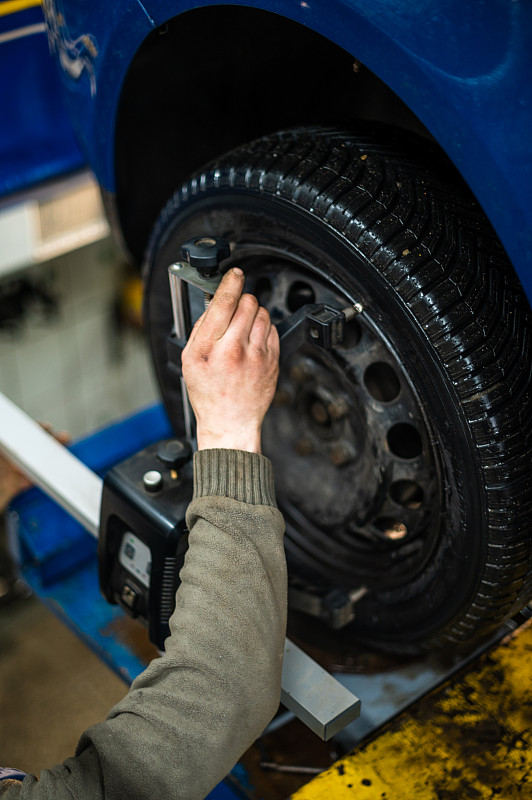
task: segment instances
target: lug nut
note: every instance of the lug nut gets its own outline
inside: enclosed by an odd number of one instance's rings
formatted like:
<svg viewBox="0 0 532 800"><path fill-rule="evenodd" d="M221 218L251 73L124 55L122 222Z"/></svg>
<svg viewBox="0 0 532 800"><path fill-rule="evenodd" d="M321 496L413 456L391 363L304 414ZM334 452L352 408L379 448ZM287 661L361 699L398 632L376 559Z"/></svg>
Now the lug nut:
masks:
<svg viewBox="0 0 532 800"><path fill-rule="evenodd" d="M290 370L290 378L294 381L299 383L303 382L306 378L308 374L307 370L306 370L302 364L295 364Z"/></svg>
<svg viewBox="0 0 532 800"><path fill-rule="evenodd" d="M318 400L315 400L311 405L310 410L311 415L313 419L318 425L323 426L330 426L330 417L328 413L328 409Z"/></svg>
<svg viewBox="0 0 532 800"><path fill-rule="evenodd" d="M347 401L342 397L338 397L340 398L336 398L329 404L327 409L330 417L335 420L341 419L347 415L349 411L349 407Z"/></svg>
<svg viewBox="0 0 532 800"><path fill-rule="evenodd" d="M338 467L343 466L351 462L355 457L355 453L350 444L343 443L335 446L329 451L329 457L334 466Z"/></svg>
<svg viewBox="0 0 532 800"><path fill-rule="evenodd" d="M290 370L290 378L297 383L301 383L311 376L315 368L314 364L308 359L302 359L293 364Z"/></svg>
<svg viewBox="0 0 532 800"><path fill-rule="evenodd" d="M313 447L312 442L306 438L302 438L297 441L295 445L295 449L298 455L305 457L310 455L313 451Z"/></svg>

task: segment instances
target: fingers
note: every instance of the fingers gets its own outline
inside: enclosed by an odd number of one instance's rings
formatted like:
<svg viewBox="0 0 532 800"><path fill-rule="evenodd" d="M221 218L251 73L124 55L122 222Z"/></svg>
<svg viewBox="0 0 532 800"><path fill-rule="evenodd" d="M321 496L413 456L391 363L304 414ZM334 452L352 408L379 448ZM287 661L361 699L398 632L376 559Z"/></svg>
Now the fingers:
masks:
<svg viewBox="0 0 532 800"><path fill-rule="evenodd" d="M280 351L280 342L277 328L271 323L270 327L267 343L268 350L276 360L279 363Z"/></svg>
<svg viewBox="0 0 532 800"><path fill-rule="evenodd" d="M258 309L249 334L249 340L252 345L258 349L264 350L268 349L268 342L272 326L269 313L265 308L261 307Z"/></svg>
<svg viewBox="0 0 532 800"><path fill-rule="evenodd" d="M238 306L244 283L243 271L238 268L233 268L225 274L215 294L196 331L195 337L200 327L202 335L213 340L220 339L227 330Z"/></svg>
<svg viewBox="0 0 532 800"><path fill-rule="evenodd" d="M245 346L250 339L251 333L254 326L257 315L259 311L259 305L255 296L250 294L243 294L240 299L227 333L232 339L240 342Z"/></svg>
<svg viewBox="0 0 532 800"><path fill-rule="evenodd" d="M206 358L215 343L228 335L235 345L245 346L248 342L258 350L268 351L278 359L279 355L279 341L276 328L272 324L267 309L260 307L256 298L250 294L242 294L244 278L242 271L237 268L226 273L208 308L195 324L184 351L201 351Z"/></svg>

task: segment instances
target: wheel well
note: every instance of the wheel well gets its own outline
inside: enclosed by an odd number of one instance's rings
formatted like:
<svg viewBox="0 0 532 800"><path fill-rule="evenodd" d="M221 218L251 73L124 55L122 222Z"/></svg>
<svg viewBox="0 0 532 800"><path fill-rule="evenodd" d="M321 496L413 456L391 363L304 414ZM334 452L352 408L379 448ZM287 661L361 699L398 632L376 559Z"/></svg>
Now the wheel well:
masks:
<svg viewBox="0 0 532 800"><path fill-rule="evenodd" d="M232 6L217 6L189 11L175 18L149 35L135 56L126 77L118 111L115 150L118 219L126 245L137 262L141 260L152 225L165 201L189 174L213 158L247 140L288 127L310 123L352 125L356 119L373 119L428 135L418 119L384 83L340 47L306 27L284 17L264 11Z"/></svg>

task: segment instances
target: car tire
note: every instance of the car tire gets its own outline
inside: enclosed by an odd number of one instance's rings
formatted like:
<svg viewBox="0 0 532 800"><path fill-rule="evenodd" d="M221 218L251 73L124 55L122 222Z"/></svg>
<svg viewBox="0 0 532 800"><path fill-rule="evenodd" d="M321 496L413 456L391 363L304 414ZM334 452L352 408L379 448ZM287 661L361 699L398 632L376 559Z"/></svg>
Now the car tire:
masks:
<svg viewBox="0 0 532 800"><path fill-rule="evenodd" d="M223 235L231 244L230 264L244 267L248 289L256 293L276 323L307 302L326 302L338 308L360 304L364 311L346 327L346 340L329 353L306 345L281 368L278 394L264 425L264 450L274 463L280 505L287 522L286 547L294 608L315 620L314 631L334 629L339 642L362 641L389 651L413 653L467 643L489 634L525 604L531 593L531 365L529 306L500 243L475 200L444 156L431 143L389 128L361 125L359 132L314 128L280 132L235 149L194 175L170 198L155 227L145 261L145 321L163 399L177 433L183 431L179 382L167 356L167 338L173 325L166 267L180 257L180 243L196 235Z"/></svg>

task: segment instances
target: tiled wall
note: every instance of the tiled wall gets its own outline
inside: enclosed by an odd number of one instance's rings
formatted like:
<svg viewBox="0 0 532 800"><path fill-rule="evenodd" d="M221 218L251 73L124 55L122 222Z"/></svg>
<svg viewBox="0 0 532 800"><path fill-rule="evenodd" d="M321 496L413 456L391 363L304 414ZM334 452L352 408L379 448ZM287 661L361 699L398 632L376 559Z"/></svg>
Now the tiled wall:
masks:
<svg viewBox="0 0 532 800"><path fill-rule="evenodd" d="M57 315L47 320L38 309L30 310L21 328L13 332L0 329L0 390L37 420L50 423L57 429L66 429L76 438L155 401L158 394L143 334L133 329L125 329L118 335L112 324L114 299L122 270L120 260L110 242L106 240L73 252L42 265L35 266L26 271L26 276L46 283L60 300Z"/></svg>

